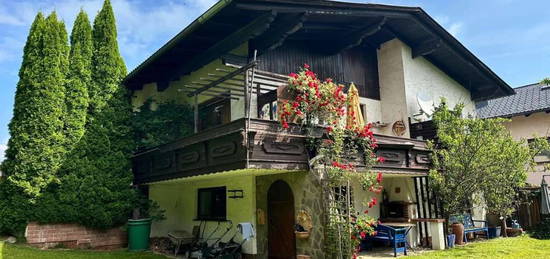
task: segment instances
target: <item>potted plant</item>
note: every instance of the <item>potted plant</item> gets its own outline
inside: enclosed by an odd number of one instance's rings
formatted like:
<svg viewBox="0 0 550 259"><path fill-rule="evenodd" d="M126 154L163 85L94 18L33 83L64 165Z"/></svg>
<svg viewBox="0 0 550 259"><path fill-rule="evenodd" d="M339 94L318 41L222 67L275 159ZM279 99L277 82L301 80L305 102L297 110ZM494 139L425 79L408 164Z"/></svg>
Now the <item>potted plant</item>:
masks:
<svg viewBox="0 0 550 259"><path fill-rule="evenodd" d="M463 245L463 241L464 242L462 237L464 236L464 225L458 219L459 216L460 218L460 215L458 215L457 218L453 218L455 220L450 220L451 226L451 233L455 235L455 243L459 245Z"/></svg>
<svg viewBox="0 0 550 259"><path fill-rule="evenodd" d="M295 226L295 232L296 238L301 239L305 239L309 238L311 230L313 226L312 222L312 218L308 212L304 210L300 210L297 215L297 223Z"/></svg>
<svg viewBox="0 0 550 259"><path fill-rule="evenodd" d="M161 209L157 202L147 199L143 198L139 199L137 205L132 214L132 218L128 220L127 228L128 230L128 249L131 251L141 251L149 249L149 241L151 225L152 221L158 221L166 219L165 214L165 210Z"/></svg>

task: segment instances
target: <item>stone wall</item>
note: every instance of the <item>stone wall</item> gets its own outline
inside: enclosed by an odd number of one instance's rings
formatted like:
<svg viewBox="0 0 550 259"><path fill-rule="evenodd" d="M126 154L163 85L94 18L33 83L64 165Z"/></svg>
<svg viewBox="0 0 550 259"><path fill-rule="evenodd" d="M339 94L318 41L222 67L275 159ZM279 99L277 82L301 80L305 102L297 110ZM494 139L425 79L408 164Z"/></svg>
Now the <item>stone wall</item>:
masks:
<svg viewBox="0 0 550 259"><path fill-rule="evenodd" d="M320 185L311 172L292 172L290 173L269 175L267 176L258 176L256 179L256 207L258 211L263 211L267 218L267 193L272 183L278 180L283 180L290 186L293 192L295 205L295 214L302 210L306 211L311 215L313 223L313 228L308 239L296 239L296 249L298 255L308 255L312 258L320 259L324 258L323 248L324 244L322 197L322 190ZM257 258L267 258L268 240L268 230L267 223L261 224L261 222L257 222L257 245L258 251Z"/></svg>
<svg viewBox="0 0 550 259"><path fill-rule="evenodd" d="M57 246L61 246L69 248L85 248L106 249L110 249L126 247L127 243L127 232L119 228L114 228L106 230L97 230L88 228L75 224L40 224L32 222L27 225L25 235L28 244L38 247L44 248L48 248Z"/></svg>

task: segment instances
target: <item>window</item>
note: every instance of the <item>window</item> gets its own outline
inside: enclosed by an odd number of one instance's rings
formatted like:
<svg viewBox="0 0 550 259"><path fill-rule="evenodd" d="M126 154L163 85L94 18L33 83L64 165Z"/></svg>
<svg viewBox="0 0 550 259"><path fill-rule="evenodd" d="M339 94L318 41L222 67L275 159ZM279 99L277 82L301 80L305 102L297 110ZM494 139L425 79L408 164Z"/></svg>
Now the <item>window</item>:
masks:
<svg viewBox="0 0 550 259"><path fill-rule="evenodd" d="M537 154L537 155L541 156L545 156L550 158L550 150L542 150L541 153ZM528 139L528 143L531 148L534 148L531 146L535 144L533 143L535 139ZM547 141L550 142L550 137L549 138L548 136Z"/></svg>
<svg viewBox="0 0 550 259"><path fill-rule="evenodd" d="M213 188L208 188L198 189L198 198L197 219L202 220L226 220L226 187L215 187Z"/></svg>

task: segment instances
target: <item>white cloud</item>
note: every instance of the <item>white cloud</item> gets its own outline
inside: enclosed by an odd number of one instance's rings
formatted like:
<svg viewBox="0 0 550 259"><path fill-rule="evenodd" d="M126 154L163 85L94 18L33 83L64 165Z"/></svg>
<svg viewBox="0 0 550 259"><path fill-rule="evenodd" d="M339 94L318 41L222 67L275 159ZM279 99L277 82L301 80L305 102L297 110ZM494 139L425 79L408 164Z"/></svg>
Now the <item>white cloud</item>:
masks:
<svg viewBox="0 0 550 259"><path fill-rule="evenodd" d="M0 24L21 26L25 24L24 22L13 16L3 12L1 13L0 14Z"/></svg>
<svg viewBox="0 0 550 259"><path fill-rule="evenodd" d="M449 33L455 37L457 37L462 31L463 27L463 23L461 22L457 22L450 24L447 29Z"/></svg>
<svg viewBox="0 0 550 259"><path fill-rule="evenodd" d="M120 51L127 61L129 66L133 67L150 55L197 17L216 2L216 0L194 0L157 2L124 0L111 0L116 17ZM87 12L92 23L95 16L102 6L103 0L59 0L55 1L47 0L48 1L33 2L15 1L0 5L0 24L19 26L27 30L39 10L46 15L55 10L58 16L65 21L69 33L75 18L81 8ZM0 60L9 58L10 54L0 50Z"/></svg>
<svg viewBox="0 0 550 259"><path fill-rule="evenodd" d="M464 23L459 21L451 21L451 19L447 16L434 16L435 20L446 29L449 33L455 37L458 37L463 31L464 27Z"/></svg>
<svg viewBox="0 0 550 259"><path fill-rule="evenodd" d="M0 38L0 63L4 62L5 61L11 61L17 58L21 55L24 44L24 42L16 38L8 36L7 36Z"/></svg>

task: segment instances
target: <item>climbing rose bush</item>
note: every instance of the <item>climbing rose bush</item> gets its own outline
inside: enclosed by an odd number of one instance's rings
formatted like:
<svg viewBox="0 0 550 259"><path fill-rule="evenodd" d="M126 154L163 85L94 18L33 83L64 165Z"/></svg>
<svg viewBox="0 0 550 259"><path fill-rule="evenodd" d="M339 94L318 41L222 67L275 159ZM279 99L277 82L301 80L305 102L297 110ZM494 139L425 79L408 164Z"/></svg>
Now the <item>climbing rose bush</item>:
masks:
<svg viewBox="0 0 550 259"><path fill-rule="evenodd" d="M344 91L344 86L333 82L330 78L321 81L311 69L309 65L305 64L298 73L290 73L288 83L288 89L294 99L283 101L280 105L279 119L283 128L289 128L289 123L300 123L305 126L309 133L313 132L313 128L321 126L325 128L325 137L321 140L312 136L308 139L309 147L318 155L311 161L324 168L328 178L333 186L341 186L345 182L355 181L359 180L361 187L366 191L378 194L382 191L382 172L374 173L369 171L375 163L383 163L386 159L376 156L374 151L378 146L370 123L364 126L354 125L346 125L346 115L355 118L356 114L347 111L349 100ZM343 222L338 218L331 218L336 222L332 222L327 225L332 226L345 223L345 228L350 230L351 236L347 241L351 249L350 253L353 257L357 256L359 241L370 235L376 235L375 228L377 223L374 219L367 215L368 209L362 212L356 212L349 222ZM370 209L378 203L375 194L363 204ZM357 170L357 162L350 158L359 154L363 157L361 172ZM329 226L327 231L332 231Z"/></svg>

